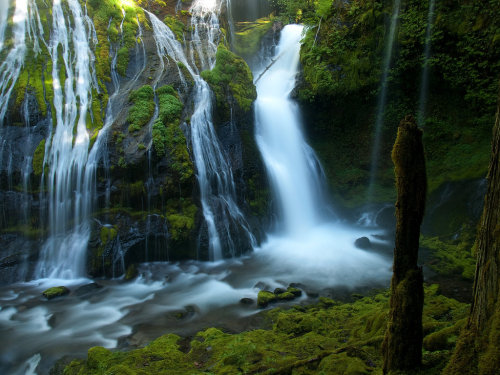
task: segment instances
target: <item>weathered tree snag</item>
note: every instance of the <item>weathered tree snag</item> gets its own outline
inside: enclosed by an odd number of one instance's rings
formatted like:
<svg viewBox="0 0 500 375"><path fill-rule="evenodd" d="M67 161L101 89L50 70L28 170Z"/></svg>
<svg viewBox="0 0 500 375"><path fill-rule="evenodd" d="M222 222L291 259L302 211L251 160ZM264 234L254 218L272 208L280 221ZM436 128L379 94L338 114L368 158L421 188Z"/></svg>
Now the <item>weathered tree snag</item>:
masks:
<svg viewBox="0 0 500 375"><path fill-rule="evenodd" d="M454 354L444 373L448 375L461 374L493 375L500 373L500 240L500 94L495 124L493 130L492 152L487 179L488 183L483 212L478 229L475 245L477 257L477 261L473 291L473 300L467 324L462 331Z"/></svg>
<svg viewBox="0 0 500 375"><path fill-rule="evenodd" d="M383 344L384 374L394 371L401 371L418 368L421 364L423 335L422 331L423 289L423 278L421 268L417 266L420 228L424 212L427 186L424 153L422 141L422 133L412 116L407 116L400 122L397 138L392 151L392 159L395 165L396 185L398 197L396 204L396 219L397 217L393 270L391 290L389 320Z"/></svg>

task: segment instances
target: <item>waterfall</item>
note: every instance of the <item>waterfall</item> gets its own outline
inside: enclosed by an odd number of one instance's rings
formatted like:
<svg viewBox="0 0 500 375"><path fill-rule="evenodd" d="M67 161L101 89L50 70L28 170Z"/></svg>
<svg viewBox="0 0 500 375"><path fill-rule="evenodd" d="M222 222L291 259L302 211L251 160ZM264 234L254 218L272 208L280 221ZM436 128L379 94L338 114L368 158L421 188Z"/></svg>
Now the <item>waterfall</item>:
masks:
<svg viewBox="0 0 500 375"><path fill-rule="evenodd" d="M151 22L162 69L164 68L163 56L168 56L174 63L180 62L185 65L194 82L193 96L194 112L190 121L190 130L192 150L197 171L203 213L207 227L209 240L209 255L211 260L217 260L222 259L224 254L236 254L238 244L238 236L243 236L247 244L254 245L255 240L243 215L236 202L236 191L232 171L218 139L214 127L212 119L212 96L209 86L198 74L200 70L213 68L220 32L218 17L222 3L212 0L196 0L192 5L190 10L192 15L192 29L191 42L188 48L190 57L189 62L184 53L183 47L169 28L152 14L148 12ZM182 72L176 63L178 70L182 78ZM199 60L199 66L195 63Z"/></svg>
<svg viewBox="0 0 500 375"><path fill-rule="evenodd" d="M378 100L376 117L374 138L373 142L371 158L370 178L367 195L367 201L371 202L373 198L373 191L378 169L378 163L380 151L381 135L384 118L384 114L387 98L387 88L389 71L391 66L392 54L400 8L400 0L394 0L393 9L388 37L387 36L382 72L380 91Z"/></svg>
<svg viewBox="0 0 500 375"><path fill-rule="evenodd" d="M255 251L260 263L278 280L285 280L290 283L299 278L305 283L313 285L322 279L330 285L341 284L352 285L357 283L356 277L369 278L384 276L388 277L388 262L377 254L363 251L355 247L355 241L362 236L373 236L365 230L347 225L334 218L329 211L327 201L323 196L323 176L321 166L313 150L306 142L302 133L299 109L290 97L290 93L294 89L299 63L300 44L303 27L298 25L288 25L283 28L278 46L272 59L257 81L257 100L255 104L256 128L256 139L265 164L275 199L280 207L279 228L275 233L269 233L266 241Z"/></svg>
<svg viewBox="0 0 500 375"><path fill-rule="evenodd" d="M2 124L6 114L11 93L16 83L23 65L27 48L26 43L26 30L28 19L28 0L17 0L13 18L13 46L4 61L0 66L0 125ZM2 40L5 30L5 22L2 32Z"/></svg>
<svg viewBox="0 0 500 375"><path fill-rule="evenodd" d="M86 127L92 88L97 87L96 80L91 71L93 67L93 54L88 43L89 37L85 24L89 23L88 16L84 15L78 0L68 0L69 14L65 14L60 0L54 0L52 11L53 21L49 52L53 63L52 71L55 117L55 130L44 163L49 166L47 181L49 200L49 218L50 236L42 248L36 272L36 277L77 278L85 275L85 255L90 234L89 220L93 191L88 180L94 174L89 170L96 167L93 163L86 166L88 157L89 135ZM61 72L66 72L64 82L60 82Z"/></svg>
<svg viewBox="0 0 500 375"><path fill-rule="evenodd" d="M315 154L305 141L302 133L297 105L290 98L290 94L295 85L295 79L298 72L300 44L303 27L298 25L287 25L283 31L272 64L259 79L257 83L257 100L255 105L256 119L256 139L267 169L276 197L281 209L286 233L300 233L308 230L318 225L320 221L321 202L319 198L321 189L319 185L320 177Z"/></svg>
<svg viewBox="0 0 500 375"><path fill-rule="evenodd" d="M9 7L9 2L8 0L4 0L0 2L0 52L3 48L3 45L5 33L6 25L7 27L7 22Z"/></svg>
<svg viewBox="0 0 500 375"><path fill-rule="evenodd" d="M424 125L426 110L428 89L429 69L429 61L431 50L431 43L432 27L434 16L435 0L430 0L429 3L428 19L427 22L423 65L421 83L419 102L419 107L417 117L417 122L420 127Z"/></svg>

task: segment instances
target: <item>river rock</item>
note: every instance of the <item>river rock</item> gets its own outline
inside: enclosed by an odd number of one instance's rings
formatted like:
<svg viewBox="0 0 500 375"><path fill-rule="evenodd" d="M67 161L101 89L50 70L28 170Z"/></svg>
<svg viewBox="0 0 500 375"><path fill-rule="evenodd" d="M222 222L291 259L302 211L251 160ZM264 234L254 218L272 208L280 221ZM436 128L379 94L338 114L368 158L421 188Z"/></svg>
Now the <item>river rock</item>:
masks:
<svg viewBox="0 0 500 375"><path fill-rule="evenodd" d="M241 298L239 302L244 305L252 305L254 302L255 301L251 298L244 297L246 298Z"/></svg>
<svg viewBox="0 0 500 375"><path fill-rule="evenodd" d="M70 291L67 287L63 286L59 286L57 287L53 287L46 290L42 293L43 296L49 300L58 297L67 295L71 292Z"/></svg>
<svg viewBox="0 0 500 375"><path fill-rule="evenodd" d="M370 240L366 237L361 237L355 240L354 244L358 249L367 250L371 249L372 247Z"/></svg>

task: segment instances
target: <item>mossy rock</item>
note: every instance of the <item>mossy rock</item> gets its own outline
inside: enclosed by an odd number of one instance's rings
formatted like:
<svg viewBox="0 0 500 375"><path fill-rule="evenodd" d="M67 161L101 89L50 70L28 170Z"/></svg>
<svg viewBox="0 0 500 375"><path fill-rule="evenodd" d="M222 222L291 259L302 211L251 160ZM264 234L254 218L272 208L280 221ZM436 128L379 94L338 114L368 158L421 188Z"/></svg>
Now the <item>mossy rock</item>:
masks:
<svg viewBox="0 0 500 375"><path fill-rule="evenodd" d="M284 293L277 294L276 296L278 300L279 301L287 301L295 299L296 297L293 293L285 291Z"/></svg>
<svg viewBox="0 0 500 375"><path fill-rule="evenodd" d="M41 176L43 172L43 166L45 155L45 143L47 142L43 138L36 148L33 156L32 163L33 171L36 176Z"/></svg>
<svg viewBox="0 0 500 375"><path fill-rule="evenodd" d="M207 81L214 93L218 110L223 112L219 117L226 120L230 119L230 114L228 101L232 99L244 112L248 112L257 96L255 85L253 83L253 76L248 66L244 60L226 48L224 45L220 44L216 54L216 63L214 67L211 71L203 71L201 74L202 78Z"/></svg>
<svg viewBox="0 0 500 375"><path fill-rule="evenodd" d="M269 291L264 291L260 290L258 294L257 301L257 305L260 307L265 307L270 303L277 301L277 296L273 293Z"/></svg>
<svg viewBox="0 0 500 375"><path fill-rule="evenodd" d="M137 268L135 264L130 264L132 265L129 265L126 271L124 276L124 280L129 281L130 281L134 279L138 276L138 272Z"/></svg>
<svg viewBox="0 0 500 375"><path fill-rule="evenodd" d="M53 287L46 290L42 293L43 296L49 300L50 300L54 298L63 296L67 295L71 292L70 291L67 287L63 286L59 286L57 287Z"/></svg>

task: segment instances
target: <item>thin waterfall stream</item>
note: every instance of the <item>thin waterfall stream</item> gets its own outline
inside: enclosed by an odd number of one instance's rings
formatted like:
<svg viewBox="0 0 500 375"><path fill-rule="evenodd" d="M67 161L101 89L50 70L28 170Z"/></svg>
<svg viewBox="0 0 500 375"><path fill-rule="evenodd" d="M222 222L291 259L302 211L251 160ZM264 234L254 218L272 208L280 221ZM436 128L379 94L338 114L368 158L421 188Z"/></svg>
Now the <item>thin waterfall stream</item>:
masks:
<svg viewBox="0 0 500 375"><path fill-rule="evenodd" d="M384 121L384 116L386 107L389 72L390 71L399 14L400 10L401 0L394 0L393 6L393 10L385 46L385 50L382 69L382 74L379 92L375 124L371 157L371 163L367 196L367 203L371 203L373 199L376 178L379 167L378 162L379 162L382 133L382 129Z"/></svg>
<svg viewBox="0 0 500 375"><path fill-rule="evenodd" d="M422 72L420 92L419 101L419 106L417 116L417 122L420 127L424 125L427 106L427 98L429 87L429 67L431 51L431 44L432 30L434 18L435 4L435 0L429 0L429 7L426 31L424 52L424 56Z"/></svg>

